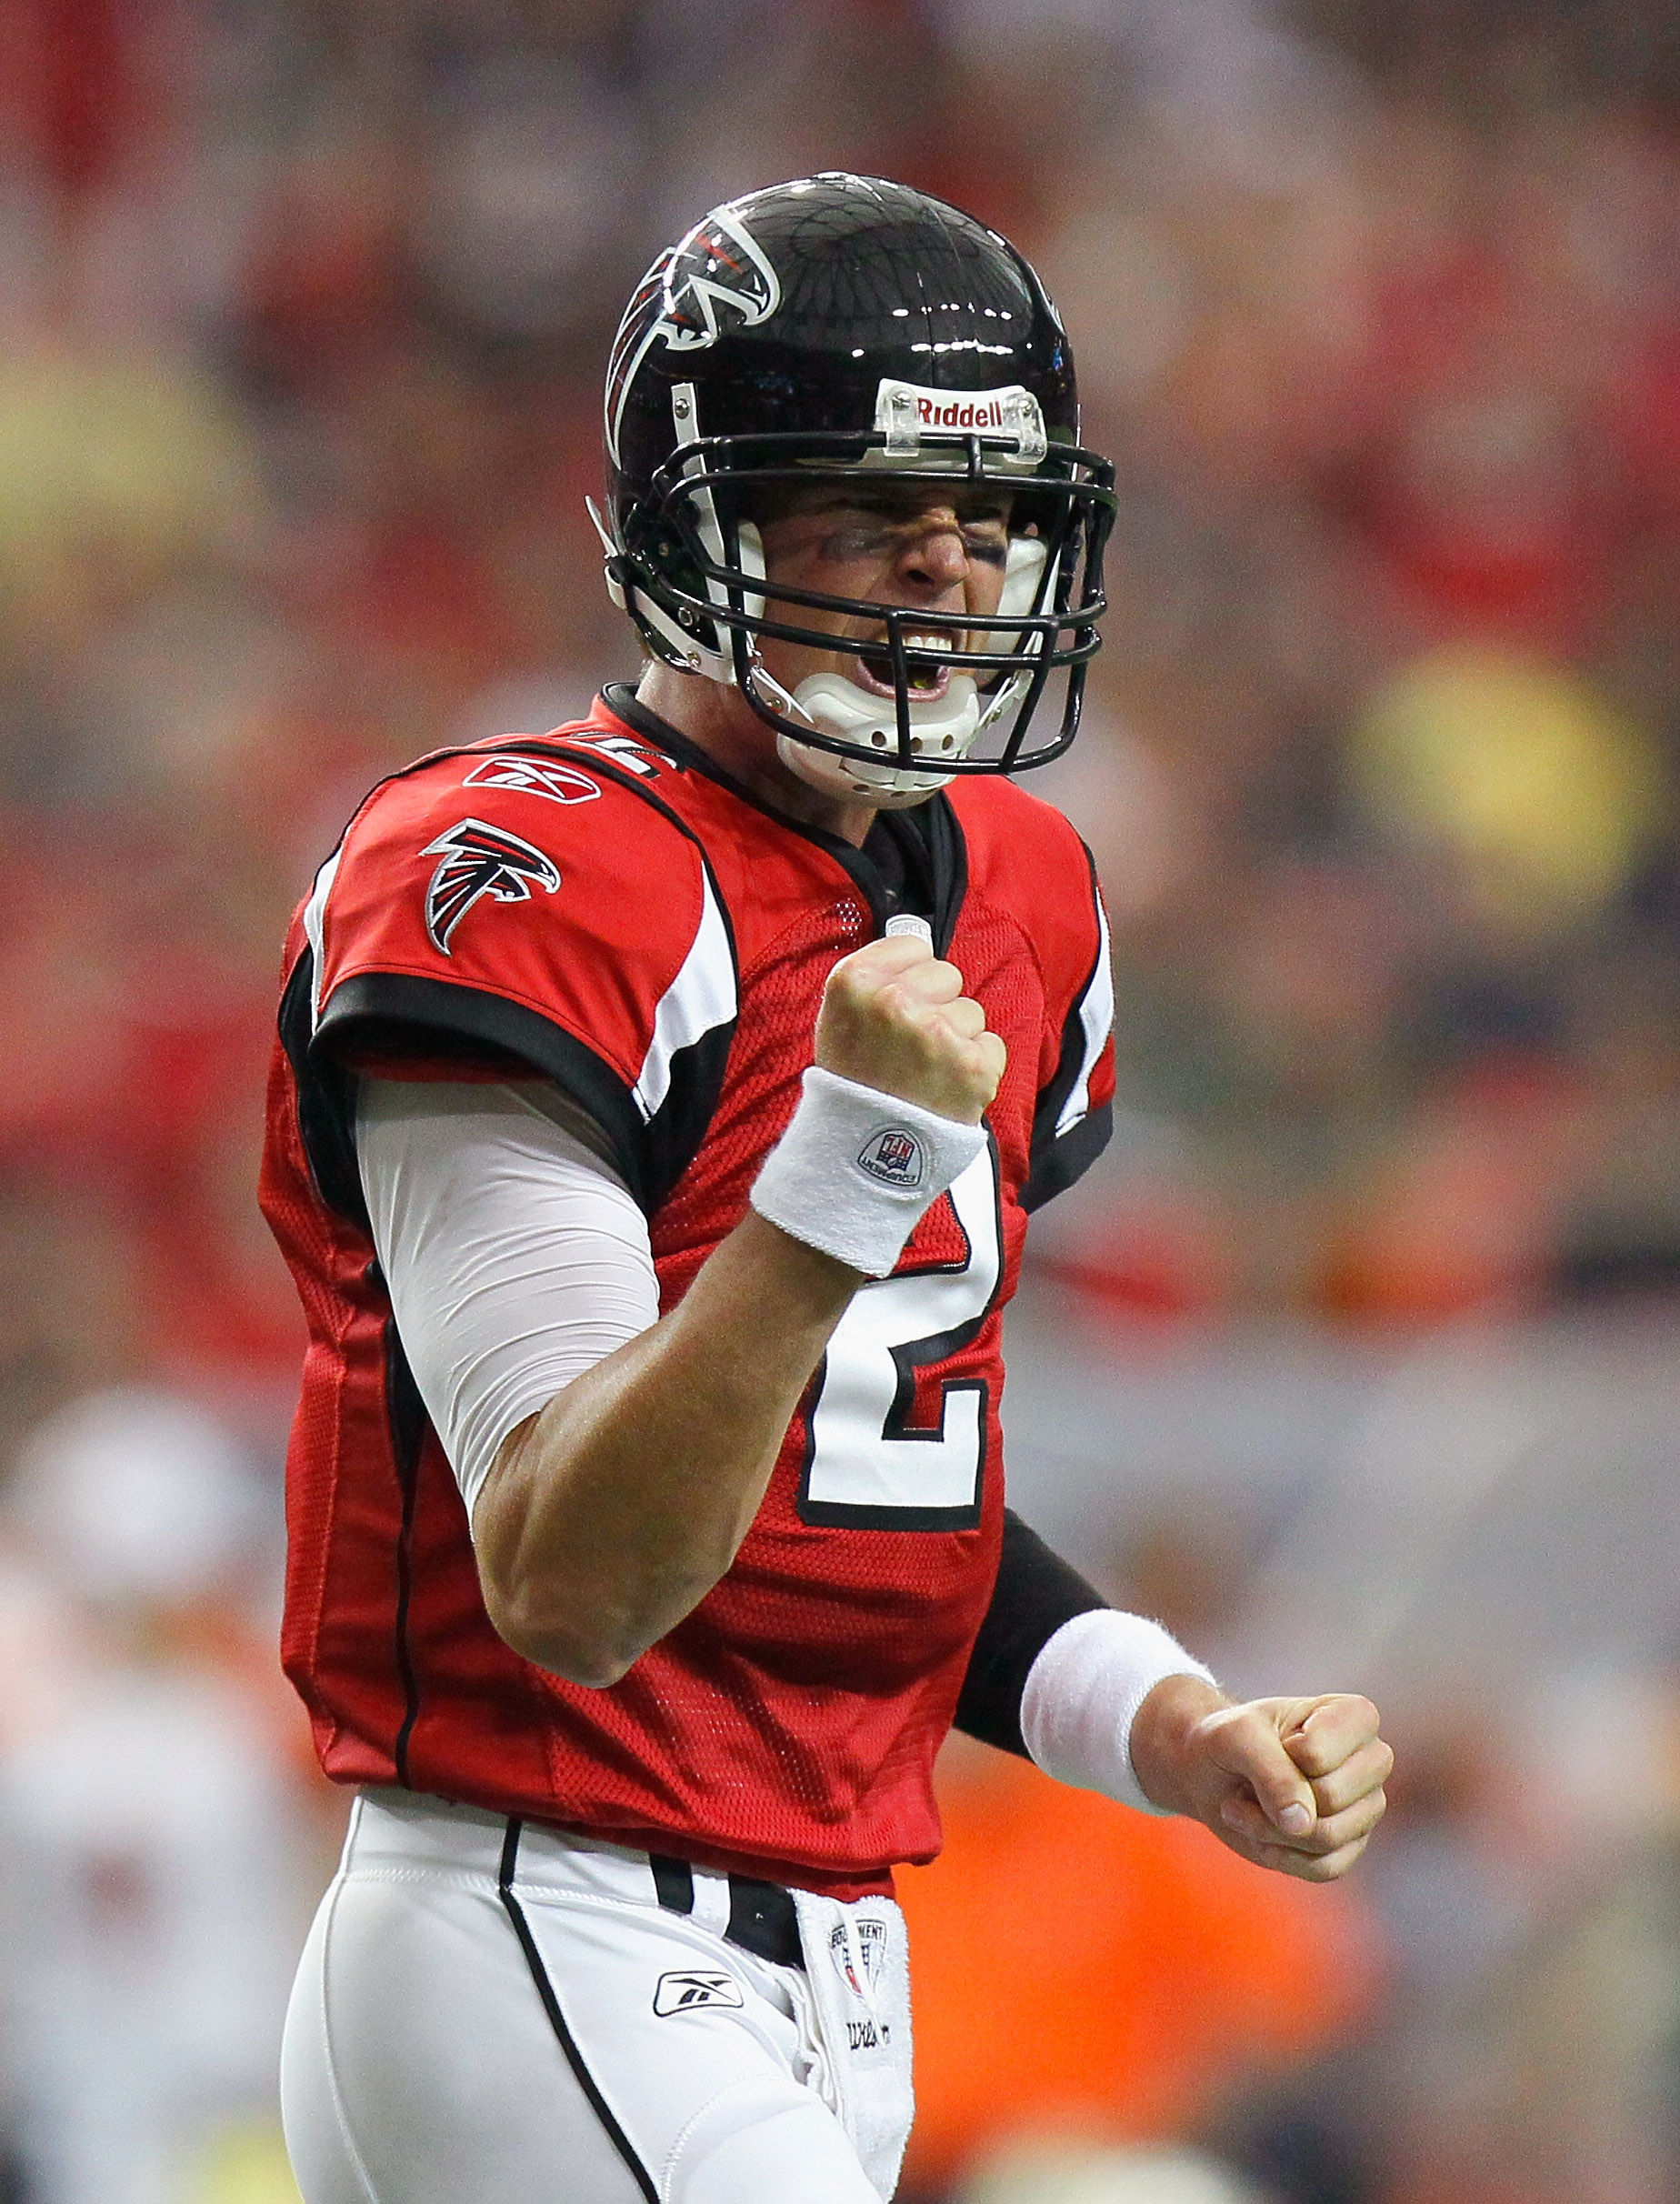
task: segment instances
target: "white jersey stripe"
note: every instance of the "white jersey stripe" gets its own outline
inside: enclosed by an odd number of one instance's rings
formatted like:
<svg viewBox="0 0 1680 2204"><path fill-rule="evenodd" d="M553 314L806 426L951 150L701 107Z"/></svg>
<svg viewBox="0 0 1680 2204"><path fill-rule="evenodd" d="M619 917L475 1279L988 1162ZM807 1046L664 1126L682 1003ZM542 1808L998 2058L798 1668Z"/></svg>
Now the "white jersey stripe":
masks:
<svg viewBox="0 0 1680 2204"><path fill-rule="evenodd" d="M313 890L304 913L304 925L312 953L311 997L311 1031L318 1026L321 1008L321 993L325 963L324 935L325 908L343 852L342 845L317 872Z"/></svg>
<svg viewBox="0 0 1680 2204"><path fill-rule="evenodd" d="M1114 1022L1115 1005L1108 923L1100 893L1095 897L1099 928L1099 948L1095 967L1078 1007L1085 1037L1085 1047L1079 1076L1057 1118L1054 1134L1059 1138L1087 1117L1090 1107L1089 1082Z"/></svg>
<svg viewBox="0 0 1680 2204"><path fill-rule="evenodd" d="M668 1096L675 1056L737 1016L737 992L734 961L727 929L708 874L702 877L705 901L696 935L683 965L657 1006L652 1040L632 1094L643 1119L650 1122Z"/></svg>

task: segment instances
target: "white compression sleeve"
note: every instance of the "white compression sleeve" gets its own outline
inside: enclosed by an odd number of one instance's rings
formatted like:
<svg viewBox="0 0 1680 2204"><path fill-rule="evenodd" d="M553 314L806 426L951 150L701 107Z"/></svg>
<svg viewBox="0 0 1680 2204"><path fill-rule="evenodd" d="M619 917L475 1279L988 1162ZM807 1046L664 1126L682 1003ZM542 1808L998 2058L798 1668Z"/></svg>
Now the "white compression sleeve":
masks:
<svg viewBox="0 0 1680 2204"><path fill-rule="evenodd" d="M509 1086L364 1080L357 1111L357 1155L375 1244L405 1351L423 1400L462 1489L469 1514L505 1436L575 1377L655 1321L659 1297L645 1217L608 1165Z"/></svg>
<svg viewBox="0 0 1680 2204"><path fill-rule="evenodd" d="M1136 1712L1152 1688L1171 1675L1192 1675L1214 1686L1215 1678L1157 1622L1132 1614L1100 1608L1073 1617L1045 1643L1028 1672L1021 1703L1021 1733L1031 1759L1045 1773L1072 1786L1091 1789L1149 1813L1162 1813L1142 1790L1130 1758L1130 1736Z"/></svg>

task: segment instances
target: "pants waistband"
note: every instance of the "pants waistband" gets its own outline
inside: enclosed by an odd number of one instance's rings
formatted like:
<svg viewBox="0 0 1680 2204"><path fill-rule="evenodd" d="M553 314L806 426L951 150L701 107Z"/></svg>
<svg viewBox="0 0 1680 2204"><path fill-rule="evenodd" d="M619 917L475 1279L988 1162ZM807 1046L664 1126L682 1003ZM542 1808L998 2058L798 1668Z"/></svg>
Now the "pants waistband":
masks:
<svg viewBox="0 0 1680 2204"><path fill-rule="evenodd" d="M445 1799L391 1788L369 1787L358 1795L345 1844L345 1866L375 1866L381 1858L484 1877L495 1884L509 1874L525 1889L593 1893L631 1903L655 1904L695 1921L762 1959L779 1965L804 1966L795 1905L791 1893L780 1885L702 1868L673 1856L655 1855Z"/></svg>
<svg viewBox="0 0 1680 2204"><path fill-rule="evenodd" d="M759 1958L779 1965L804 1966L795 1904L785 1887L730 1873L726 1878L730 1908L723 1937ZM677 1858L648 1855L648 1863L660 1905L672 1912L692 1916L695 1904L695 1872L691 1863Z"/></svg>

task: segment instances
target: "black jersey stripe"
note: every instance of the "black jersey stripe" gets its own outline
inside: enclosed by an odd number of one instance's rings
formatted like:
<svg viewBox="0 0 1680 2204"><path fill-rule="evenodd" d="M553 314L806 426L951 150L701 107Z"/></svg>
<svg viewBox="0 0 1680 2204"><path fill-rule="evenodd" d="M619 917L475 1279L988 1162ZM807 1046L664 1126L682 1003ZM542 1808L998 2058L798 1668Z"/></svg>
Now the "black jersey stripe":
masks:
<svg viewBox="0 0 1680 2204"><path fill-rule="evenodd" d="M1028 1182L1017 1197L1023 1209L1030 1213L1077 1182L1105 1151L1113 1135L1115 1112L1112 1102L1095 1107L1039 1152Z"/></svg>
<svg viewBox="0 0 1680 2204"><path fill-rule="evenodd" d="M513 1888L523 1823L518 1818L509 1818L500 1863L497 1892L519 1941L544 2009L571 2069L613 2144L649 2204L659 2204L657 2187L604 2097L568 2025L527 1920Z"/></svg>
<svg viewBox="0 0 1680 2204"><path fill-rule="evenodd" d="M355 975L335 988L321 1018L308 1060L309 1077L329 1079L341 1052L378 1054L393 1035L433 1034L482 1045L519 1059L552 1080L598 1126L611 1145L615 1163L635 1197L645 1206L651 1192L641 1117L619 1075L582 1041L540 1013L500 995L454 982L405 974L374 971ZM345 1104L350 1112L349 1147L354 1155L354 1075L347 1077Z"/></svg>
<svg viewBox="0 0 1680 2204"><path fill-rule="evenodd" d="M412 1546L421 1453L429 1422L392 1317L385 1326L385 1403L387 1421L401 1499L401 1521L395 1548L396 1600L394 1619L394 1659L404 1694L405 1712L392 1750L397 1780L405 1788L411 1788L408 1748L420 1711L421 1694L409 1629L413 1584Z"/></svg>
<svg viewBox="0 0 1680 2204"><path fill-rule="evenodd" d="M279 1015L279 1035L295 1079L298 1131L315 1190L325 1206L365 1232L371 1228L357 1166L354 1137L355 1075L327 1057L312 1058L313 1019L312 1000L315 967L314 947L305 947L284 990Z"/></svg>
<svg viewBox="0 0 1680 2204"><path fill-rule="evenodd" d="M1027 1677L1040 1651L1069 1618L1108 1604L1069 1564L1054 1553L1012 1509L1005 1508L998 1569L988 1607L973 1646L954 1718L954 1727L990 1745L1025 1758L1027 1755L1019 1714Z"/></svg>

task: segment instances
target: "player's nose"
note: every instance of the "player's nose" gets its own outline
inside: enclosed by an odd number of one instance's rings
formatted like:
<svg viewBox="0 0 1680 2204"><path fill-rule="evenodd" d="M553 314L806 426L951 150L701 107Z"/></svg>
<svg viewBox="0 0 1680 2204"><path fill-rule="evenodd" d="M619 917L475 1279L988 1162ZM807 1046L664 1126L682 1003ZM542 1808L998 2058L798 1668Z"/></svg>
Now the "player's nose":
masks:
<svg viewBox="0 0 1680 2204"><path fill-rule="evenodd" d="M946 508L921 516L900 546L898 565L900 577L906 582L939 595L960 596L969 576L970 557L955 512Z"/></svg>

